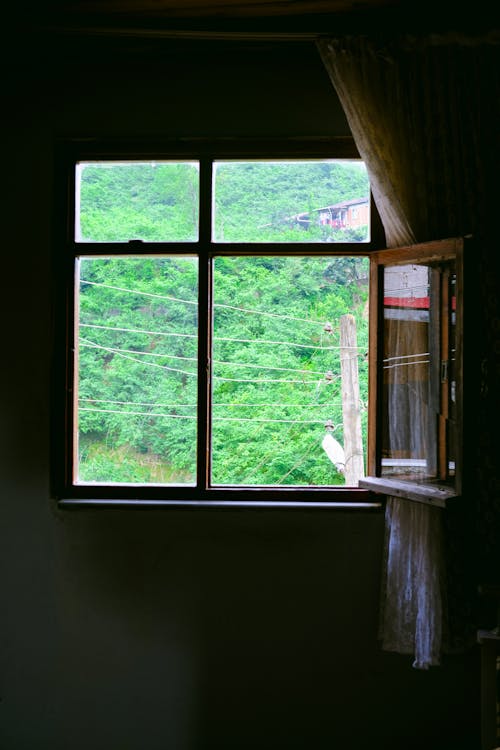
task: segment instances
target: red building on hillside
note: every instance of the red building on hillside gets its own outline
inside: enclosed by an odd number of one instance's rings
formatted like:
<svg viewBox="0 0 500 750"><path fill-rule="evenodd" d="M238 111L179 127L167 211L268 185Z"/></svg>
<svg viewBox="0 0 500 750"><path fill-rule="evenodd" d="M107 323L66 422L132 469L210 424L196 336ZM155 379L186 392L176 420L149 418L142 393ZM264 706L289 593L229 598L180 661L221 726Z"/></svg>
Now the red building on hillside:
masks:
<svg viewBox="0 0 500 750"><path fill-rule="evenodd" d="M344 201L316 209L312 212L317 215L317 223L322 226L329 226L335 229L355 229L369 224L369 210L370 206L368 197L363 197ZM311 214L308 212L302 212L291 217L291 219L307 228L311 221Z"/></svg>

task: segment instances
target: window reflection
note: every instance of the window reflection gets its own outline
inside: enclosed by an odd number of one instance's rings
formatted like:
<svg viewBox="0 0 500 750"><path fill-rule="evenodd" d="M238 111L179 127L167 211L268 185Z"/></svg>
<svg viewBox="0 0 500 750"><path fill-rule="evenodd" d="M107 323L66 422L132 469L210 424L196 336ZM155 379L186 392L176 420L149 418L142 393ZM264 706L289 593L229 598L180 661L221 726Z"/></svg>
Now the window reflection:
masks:
<svg viewBox="0 0 500 750"><path fill-rule="evenodd" d="M455 273L451 263L437 265L413 264L389 266L384 268L382 414L383 418L381 476L424 481L434 480L447 481L454 475L455 374L454 367L455 331Z"/></svg>

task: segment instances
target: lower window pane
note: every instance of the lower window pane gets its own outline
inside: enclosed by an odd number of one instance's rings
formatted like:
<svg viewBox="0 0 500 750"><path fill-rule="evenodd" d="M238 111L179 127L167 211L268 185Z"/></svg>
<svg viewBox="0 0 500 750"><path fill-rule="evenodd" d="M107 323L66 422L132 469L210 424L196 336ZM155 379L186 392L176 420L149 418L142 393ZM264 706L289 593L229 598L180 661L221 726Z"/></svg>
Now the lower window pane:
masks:
<svg viewBox="0 0 500 750"><path fill-rule="evenodd" d="M99 257L80 259L76 304L76 337L78 341L75 372L75 483L188 485L196 483L198 290L198 260L192 257Z"/></svg>
<svg viewBox="0 0 500 750"><path fill-rule="evenodd" d="M248 486L306 486L357 485L357 480L363 475L367 424L368 264L367 258L314 256L308 257L275 257L219 257L214 260L214 319L212 363L212 484Z"/></svg>
<svg viewBox="0 0 500 750"><path fill-rule="evenodd" d="M364 472L367 415L368 259L357 257L273 257L219 257L214 260L214 275L211 392L211 484L219 486L355 486ZM76 313L74 479L76 484L195 485L197 480L198 260L193 257L82 257L78 262Z"/></svg>

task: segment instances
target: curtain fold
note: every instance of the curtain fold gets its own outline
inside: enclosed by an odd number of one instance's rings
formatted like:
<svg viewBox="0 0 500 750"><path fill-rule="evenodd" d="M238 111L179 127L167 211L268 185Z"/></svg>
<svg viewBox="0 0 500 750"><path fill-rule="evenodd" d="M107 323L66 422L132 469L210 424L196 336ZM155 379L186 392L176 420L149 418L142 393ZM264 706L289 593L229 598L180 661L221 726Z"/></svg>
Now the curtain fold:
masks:
<svg viewBox="0 0 500 750"><path fill-rule="evenodd" d="M414 654L413 666L420 669L439 664L442 644L444 591L443 584L442 518L440 509L417 503L400 501L396 498L388 498L386 506L386 539L385 562L387 574L384 578L385 586L384 590L385 604L381 611L379 636L384 650L393 651L404 654Z"/></svg>
<svg viewBox="0 0 500 750"><path fill-rule="evenodd" d="M447 35L410 36L404 35L386 39L367 36L317 39L317 48L341 102L357 146L370 175L374 197L385 230L387 247L482 232L493 221L489 210L494 204L490 190L495 184L491 177L493 151L498 151L498 52L500 37L498 33L475 38L451 33Z"/></svg>
<svg viewBox="0 0 500 750"><path fill-rule="evenodd" d="M486 243L495 236L493 225L498 211L493 198L498 177L498 33L486 34L477 37L451 33L443 35L400 35L396 37L356 36L317 39L317 48L342 105L359 152L369 171L374 199L384 227L387 248L472 233ZM439 664L448 627L445 584L450 589L450 577L445 564L443 510L388 497L385 524L385 549L381 609L381 637L383 648L405 654L414 652L414 667L424 669Z"/></svg>

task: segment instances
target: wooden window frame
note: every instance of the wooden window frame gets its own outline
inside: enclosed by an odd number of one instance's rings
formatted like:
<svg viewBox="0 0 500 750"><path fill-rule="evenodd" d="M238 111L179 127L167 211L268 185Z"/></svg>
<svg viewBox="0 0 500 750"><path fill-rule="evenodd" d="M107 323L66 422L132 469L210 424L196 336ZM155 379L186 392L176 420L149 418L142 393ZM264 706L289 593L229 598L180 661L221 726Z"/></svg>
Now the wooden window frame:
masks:
<svg viewBox="0 0 500 750"><path fill-rule="evenodd" d="M79 161L134 160L198 160L200 164L200 235L197 242L181 243L154 243L154 254L195 254L200 259L200 310L205 309L204 319L210 320L211 260L217 256L244 255L319 255L368 257L384 245L382 226L371 197L371 241L362 245L342 243L246 244L215 243L211 239L211 171L207 166L219 159L360 159L352 138L319 138L295 139L205 139L152 142L95 142L82 139L66 139L57 144L56 163L56 197L54 209L54 266L53 281L54 315L54 348L52 378L52 421L51 492L60 507L89 507L260 508L380 508L381 501L365 488L340 486L279 488L234 486L210 486L206 436L210 420L207 379L201 363L199 369L199 425L204 427L198 431L198 478L196 486L135 486L80 485L73 482L73 407L74 269L75 259L79 256L115 254L128 255L151 254L152 246L146 243L76 243L74 236L74 167ZM209 337L206 331L199 339L199 363L207 362Z"/></svg>
<svg viewBox="0 0 500 750"><path fill-rule="evenodd" d="M369 419L367 476L360 480L359 485L378 494L395 496L445 508L448 501L461 495L463 482L463 374L464 368L463 349L464 327L463 305L464 287L464 264L465 246L472 242L472 238L459 237L374 252L370 257L370 343L369 392ZM383 308L384 298L383 279L384 269L390 266L413 264L439 264L453 261L456 269L455 376L455 394L456 408L455 433L456 449L454 482L445 484L437 480L423 483L409 480L391 479L382 475L382 411ZM442 434L444 417L439 417L436 460L442 464L446 459L439 447L442 443L438 435ZM441 330L441 345L447 347L447 331L445 325ZM434 375L436 389L443 388L437 379L439 375Z"/></svg>

